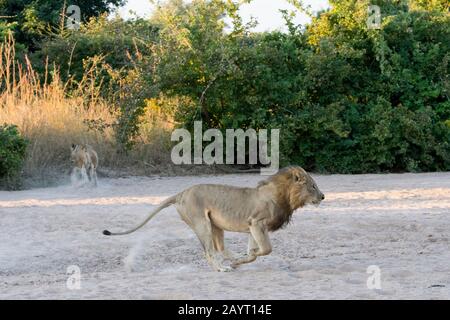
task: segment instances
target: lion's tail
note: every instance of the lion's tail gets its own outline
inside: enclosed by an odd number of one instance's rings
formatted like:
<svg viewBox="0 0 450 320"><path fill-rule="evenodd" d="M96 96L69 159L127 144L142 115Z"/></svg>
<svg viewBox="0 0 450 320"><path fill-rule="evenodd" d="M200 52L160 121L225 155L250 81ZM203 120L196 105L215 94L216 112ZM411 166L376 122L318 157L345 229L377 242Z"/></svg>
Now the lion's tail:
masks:
<svg viewBox="0 0 450 320"><path fill-rule="evenodd" d="M121 232L113 233L107 230L103 230L103 234L108 236L113 235L124 235L129 234L134 232L142 227L158 213L165 208L169 207L171 205L176 203L178 195L176 195L167 199L160 204L158 208L151 212L149 216L140 224L136 227L130 230L123 232Z"/></svg>

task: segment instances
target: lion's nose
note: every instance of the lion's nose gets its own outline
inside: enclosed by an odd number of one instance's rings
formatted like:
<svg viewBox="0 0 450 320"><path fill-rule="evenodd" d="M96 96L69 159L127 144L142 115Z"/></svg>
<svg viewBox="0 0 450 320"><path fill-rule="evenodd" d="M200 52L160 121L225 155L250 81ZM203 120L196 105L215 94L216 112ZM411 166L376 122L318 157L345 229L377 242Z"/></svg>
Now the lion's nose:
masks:
<svg viewBox="0 0 450 320"><path fill-rule="evenodd" d="M324 200L325 198L324 194L322 194L321 199Z"/></svg>

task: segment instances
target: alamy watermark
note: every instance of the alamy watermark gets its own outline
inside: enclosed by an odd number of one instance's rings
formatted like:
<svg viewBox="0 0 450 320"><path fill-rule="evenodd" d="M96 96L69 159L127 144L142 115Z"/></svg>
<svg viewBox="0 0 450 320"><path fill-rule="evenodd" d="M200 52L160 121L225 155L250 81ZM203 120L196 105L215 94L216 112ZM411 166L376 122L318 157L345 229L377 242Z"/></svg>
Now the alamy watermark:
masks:
<svg viewBox="0 0 450 320"><path fill-rule="evenodd" d="M69 275L66 281L66 285L67 289L72 290L80 290L81 288L81 270L79 266L75 265L71 265L67 267L66 273Z"/></svg>
<svg viewBox="0 0 450 320"><path fill-rule="evenodd" d="M368 13L369 15L366 23L368 28L369 29L381 29L381 9L379 6L375 5L369 5L368 9Z"/></svg>
<svg viewBox="0 0 450 320"><path fill-rule="evenodd" d="M208 129L203 134L203 128L201 120L194 122L194 135L193 140L190 132L185 129L178 129L174 130L170 140L180 142L172 148L171 157L173 163L178 165L183 164L246 164L246 158L248 157L248 164L260 164L269 166L261 169L261 175L271 175L277 172L279 168L279 141L280 129L260 129L258 132L252 128L245 131L241 129L226 129L225 140L222 133L219 129ZM204 149L203 146L203 141L210 142ZM270 157L268 153L269 139L270 134ZM194 154L192 158L192 140ZM224 141L226 144L226 149L224 153ZM248 144L248 153L246 147Z"/></svg>
<svg viewBox="0 0 450 320"><path fill-rule="evenodd" d="M381 25L382 21L381 16L381 10L380 6L370 4L368 7L368 17L366 23L368 29L381 29ZM407 0L401 0L400 3L403 6L408 10L409 10L409 1Z"/></svg>
<svg viewBox="0 0 450 320"><path fill-rule="evenodd" d="M368 267L366 272L370 275L367 280L366 284L368 289L373 290L375 289L380 290L381 288L381 270L379 266L376 265L372 265Z"/></svg>
<svg viewBox="0 0 450 320"><path fill-rule="evenodd" d="M69 5L67 8L65 13L67 17L66 24L66 28L72 30L77 30L80 28L81 20L81 10L79 6L75 5Z"/></svg>

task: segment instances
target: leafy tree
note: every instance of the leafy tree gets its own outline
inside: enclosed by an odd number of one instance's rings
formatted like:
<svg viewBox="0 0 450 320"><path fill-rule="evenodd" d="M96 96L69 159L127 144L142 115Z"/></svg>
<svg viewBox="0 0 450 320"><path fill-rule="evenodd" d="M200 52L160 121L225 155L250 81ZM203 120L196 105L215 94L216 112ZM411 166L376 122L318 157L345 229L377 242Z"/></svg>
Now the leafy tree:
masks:
<svg viewBox="0 0 450 320"><path fill-rule="evenodd" d="M168 1L164 6L159 6L151 20L160 28L161 45L156 48L160 60L157 71L157 80L161 90L170 95L179 95L189 97L192 104L180 107L179 119L188 126L195 120L203 120L207 126L219 126L220 111L224 106L224 98L230 95L232 76L236 70L234 46L238 45L240 35L245 34L249 26L244 25L237 14L238 5L230 1L212 0L213 1L196 0L189 4L179 0ZM231 17L233 22L233 28L229 33L225 33L226 24L223 18L227 15Z"/></svg>
<svg viewBox="0 0 450 320"><path fill-rule="evenodd" d="M116 70L133 67L133 60L138 55L143 55L147 56L151 55L149 48L158 38L158 29L148 21L143 19L124 20L119 17L108 19L107 14L103 14L98 17L92 18L81 26L80 29L75 31L67 30L50 38L42 39L39 50L32 57L42 74L45 67L45 62L48 58L48 64L54 64L58 66L65 82L70 78L79 82L82 78L85 71L83 60L97 56L102 56L105 64Z"/></svg>
<svg viewBox="0 0 450 320"><path fill-rule="evenodd" d="M67 7L67 2L58 0L0 0L0 17L9 24L12 25L15 35L16 42L26 45L32 52L38 48L37 43L41 40L43 35L51 33L60 28L65 7ZM119 6L124 4L126 0L74 0L69 3L80 7L82 21L88 21L92 17L98 16L103 13L107 13L111 11L114 6Z"/></svg>

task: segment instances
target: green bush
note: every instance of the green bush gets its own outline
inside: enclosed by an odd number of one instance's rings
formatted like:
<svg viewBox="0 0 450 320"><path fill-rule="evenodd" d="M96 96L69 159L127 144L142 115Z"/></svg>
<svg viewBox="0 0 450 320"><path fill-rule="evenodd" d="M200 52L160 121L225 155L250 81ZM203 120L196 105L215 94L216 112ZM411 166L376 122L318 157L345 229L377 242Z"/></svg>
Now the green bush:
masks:
<svg viewBox="0 0 450 320"><path fill-rule="evenodd" d="M149 22L142 19L128 20L126 21L118 17L108 20L107 14L96 18L92 18L75 31L66 30L60 34L53 35L42 40L40 44L40 50L30 56L39 73L43 74L46 68L45 63L47 57L49 66L56 64L59 68L62 80L66 81L70 78L76 83L81 81L86 72L86 64L90 58L101 56L105 64L116 70L127 69L134 69L133 61L140 55L150 56L148 43L156 40L158 30ZM103 72L99 75L108 83L109 78L107 73Z"/></svg>
<svg viewBox="0 0 450 320"><path fill-rule="evenodd" d="M316 172L352 173L450 170L450 131L448 126L450 115L449 90L450 46L450 17L437 1L434 8L425 8L418 2L412 1L409 9L399 3L381 0L377 2L383 13L383 24L379 30L367 29L367 3L350 0L330 1L332 9L319 14L305 30L294 26L288 16L289 33L274 32L258 34L247 32L223 34L209 32L209 38L195 36L209 30L220 30L220 21L211 14L214 2L201 2L203 11L194 7L186 9L200 12L191 19L177 16L183 29L176 31L178 44L188 43L184 51L176 46L165 46L167 60L159 65L165 93L189 96L193 102L199 101L199 107L190 105L179 109L175 114L178 121L188 128L192 127L193 120L203 120L204 125L221 129L234 128L280 128L282 165L294 163ZM169 29L170 25L160 27L162 31ZM208 29L202 22L208 20Z"/></svg>
<svg viewBox="0 0 450 320"><path fill-rule="evenodd" d="M20 181L19 175L25 158L26 148L28 143L26 139L21 136L16 125L6 125L0 126L0 187L3 187L7 189L14 189L19 187Z"/></svg>

